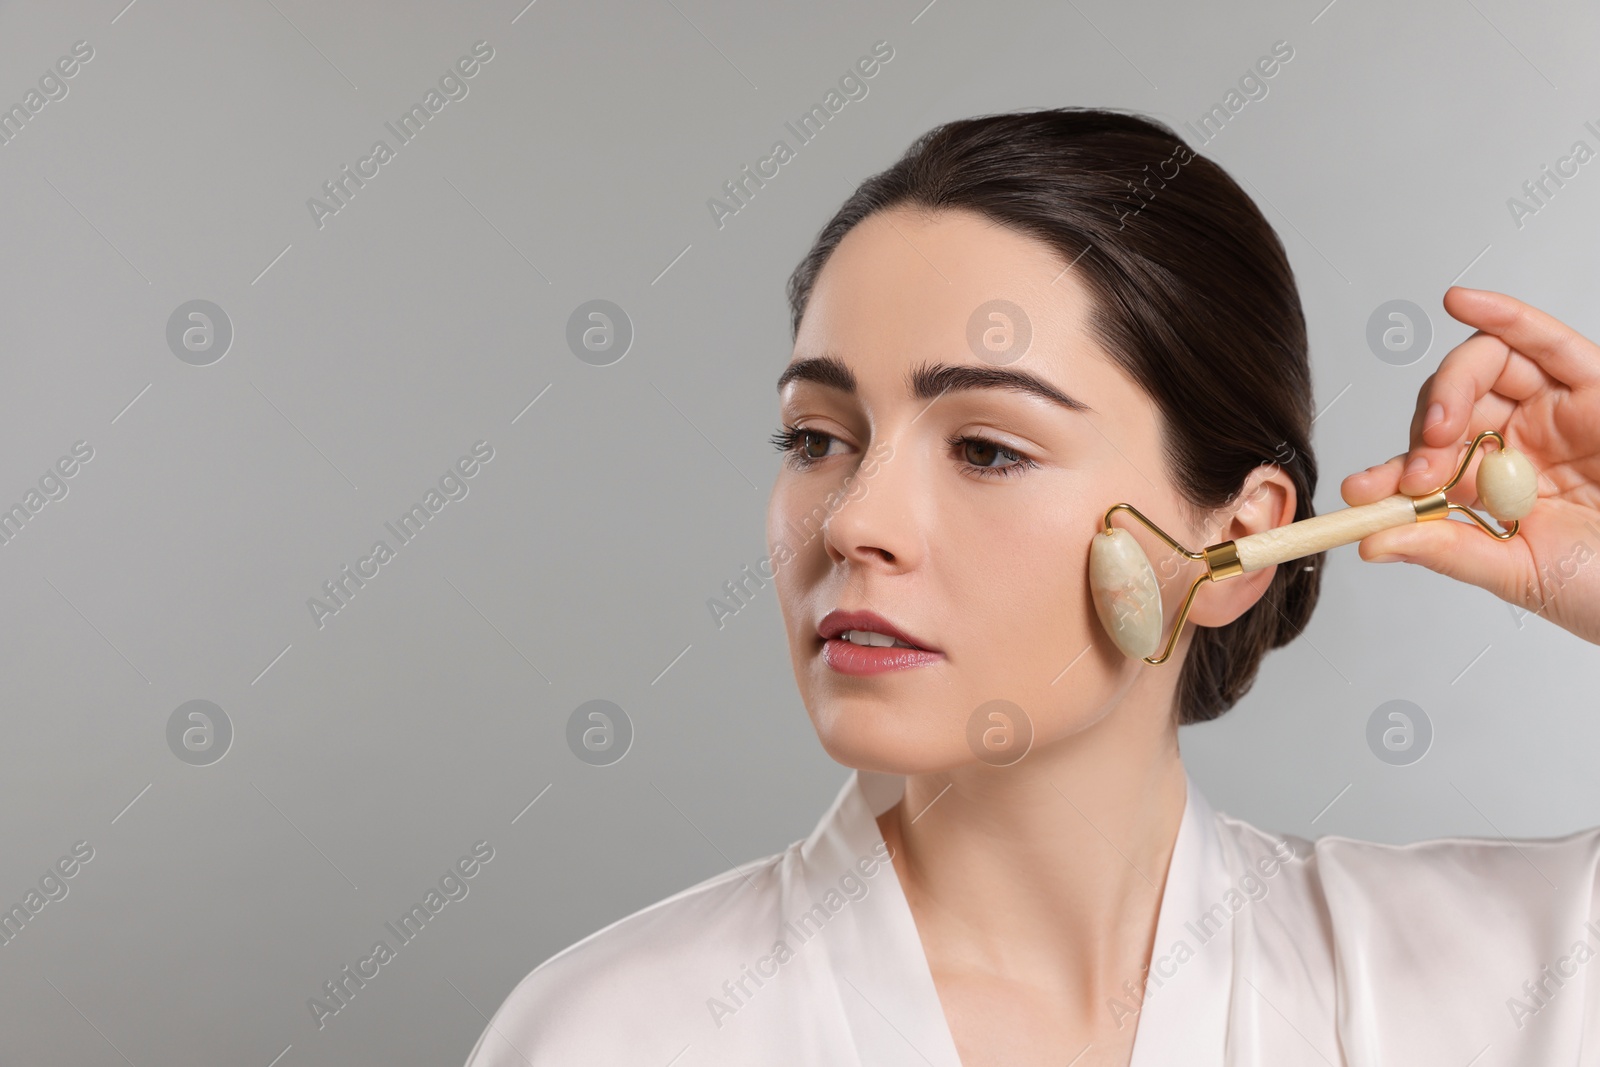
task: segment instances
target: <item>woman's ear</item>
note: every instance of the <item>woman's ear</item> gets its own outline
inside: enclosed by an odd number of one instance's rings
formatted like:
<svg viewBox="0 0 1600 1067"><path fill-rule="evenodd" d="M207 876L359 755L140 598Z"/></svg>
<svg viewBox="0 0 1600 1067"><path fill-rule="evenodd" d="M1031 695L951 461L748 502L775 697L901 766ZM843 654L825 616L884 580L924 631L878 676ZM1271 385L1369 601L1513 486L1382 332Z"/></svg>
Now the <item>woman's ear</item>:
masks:
<svg viewBox="0 0 1600 1067"><path fill-rule="evenodd" d="M1298 495L1292 480L1277 464L1261 464L1252 471L1236 497L1213 513L1206 528L1217 531L1205 542L1207 546L1286 525L1294 521ZM1187 620L1201 626L1221 626L1232 622L1256 603L1268 588L1276 572L1276 565L1213 582L1203 582L1197 592Z"/></svg>

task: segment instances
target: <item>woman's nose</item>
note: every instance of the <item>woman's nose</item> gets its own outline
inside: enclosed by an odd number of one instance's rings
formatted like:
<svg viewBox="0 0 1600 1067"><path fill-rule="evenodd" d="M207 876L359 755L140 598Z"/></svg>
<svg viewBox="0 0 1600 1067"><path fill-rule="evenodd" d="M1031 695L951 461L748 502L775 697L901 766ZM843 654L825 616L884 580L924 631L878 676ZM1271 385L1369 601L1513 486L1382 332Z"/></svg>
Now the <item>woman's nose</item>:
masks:
<svg viewBox="0 0 1600 1067"><path fill-rule="evenodd" d="M837 563L848 561L877 566L889 565L903 569L915 565L925 539L919 518L926 508L929 487L918 482L923 476L918 464L907 450L898 447L891 458L878 462L869 472L858 467L828 496L828 517L824 524L824 545L831 559Z"/></svg>

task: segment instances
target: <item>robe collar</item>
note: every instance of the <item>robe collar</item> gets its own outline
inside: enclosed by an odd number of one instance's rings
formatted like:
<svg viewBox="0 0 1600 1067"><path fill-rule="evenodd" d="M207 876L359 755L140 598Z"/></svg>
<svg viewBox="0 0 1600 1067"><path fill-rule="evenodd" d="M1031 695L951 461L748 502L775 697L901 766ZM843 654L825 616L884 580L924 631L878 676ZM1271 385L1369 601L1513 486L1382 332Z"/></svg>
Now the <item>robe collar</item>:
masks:
<svg viewBox="0 0 1600 1067"><path fill-rule="evenodd" d="M883 840L875 819L904 796L905 776L854 770L800 850L806 887L813 900L821 900L854 870L866 895L845 905L827 928L827 957L838 991L838 1005L860 1063L961 1067L907 900L889 861L878 863L871 877L863 877L861 859L882 856ZM1126 990L1105 1007L1109 1015L1137 1028L1130 1067L1156 1067L1181 1062L1192 1067L1220 1067L1224 1062L1234 950L1231 923L1215 921L1233 889L1213 810L1186 771L1186 802L1161 899L1149 978L1142 1003ZM1070 1048L1062 1062L1080 1052Z"/></svg>

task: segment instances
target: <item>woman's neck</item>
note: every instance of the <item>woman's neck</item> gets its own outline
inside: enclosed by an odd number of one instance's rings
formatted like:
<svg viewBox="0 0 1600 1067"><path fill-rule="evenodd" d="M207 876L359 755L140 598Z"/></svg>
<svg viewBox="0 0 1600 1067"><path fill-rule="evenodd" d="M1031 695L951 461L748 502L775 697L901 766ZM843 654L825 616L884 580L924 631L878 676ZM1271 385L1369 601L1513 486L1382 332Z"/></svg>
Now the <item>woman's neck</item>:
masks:
<svg viewBox="0 0 1600 1067"><path fill-rule="evenodd" d="M1166 874L1186 804L1186 778L1169 715L1140 714L1124 705L1088 729L1029 753L1014 766L999 768L977 763L944 773L908 776L904 799L877 818L932 966L948 974L1018 983L1082 1012L1097 1012L1109 996L1128 997L1128 988L1140 989L1153 941Z"/></svg>

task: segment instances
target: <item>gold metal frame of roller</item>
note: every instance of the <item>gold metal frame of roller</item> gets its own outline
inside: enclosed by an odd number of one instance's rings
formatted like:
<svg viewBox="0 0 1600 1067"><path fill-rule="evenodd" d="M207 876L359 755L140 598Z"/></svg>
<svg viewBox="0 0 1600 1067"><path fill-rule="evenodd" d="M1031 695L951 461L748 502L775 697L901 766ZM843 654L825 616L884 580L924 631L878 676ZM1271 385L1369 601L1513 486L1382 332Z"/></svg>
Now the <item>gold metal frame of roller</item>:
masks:
<svg viewBox="0 0 1600 1067"><path fill-rule="evenodd" d="M1159 656L1142 657L1148 664L1159 665L1168 658L1182 629L1199 586L1205 581L1219 581L1243 573L1233 539L1206 547L1199 553L1186 549L1130 504L1123 502L1108 508L1103 517L1103 529L1112 530L1111 516L1118 510L1127 510L1176 551L1193 561L1205 561L1208 571L1196 577L1189 588L1166 643ZM1462 511L1489 534L1500 540L1510 539L1518 531L1520 520L1513 520L1504 532L1495 530L1470 508L1446 499L1446 494L1463 476L1475 451L1483 440L1492 437L1503 450L1506 446L1504 438L1498 431L1492 429L1481 432L1475 437L1449 481L1431 493L1412 498L1417 522L1445 519L1451 510Z"/></svg>

